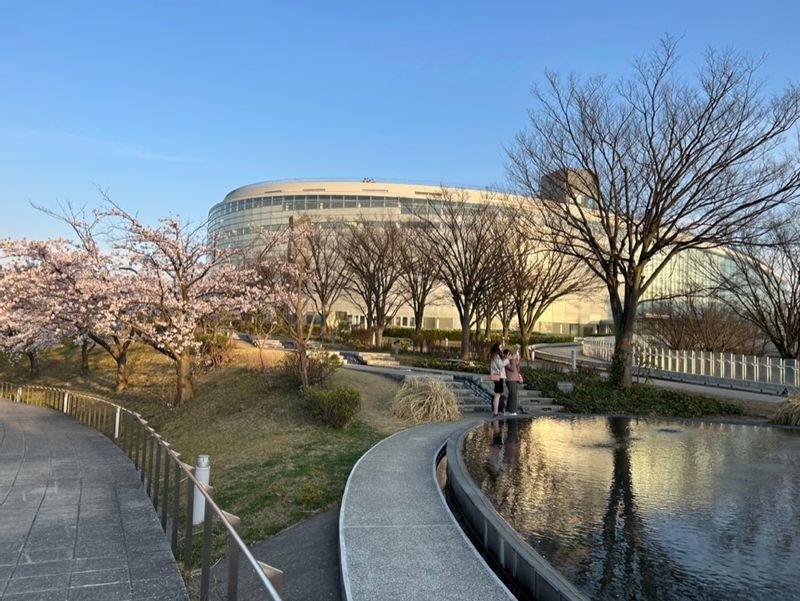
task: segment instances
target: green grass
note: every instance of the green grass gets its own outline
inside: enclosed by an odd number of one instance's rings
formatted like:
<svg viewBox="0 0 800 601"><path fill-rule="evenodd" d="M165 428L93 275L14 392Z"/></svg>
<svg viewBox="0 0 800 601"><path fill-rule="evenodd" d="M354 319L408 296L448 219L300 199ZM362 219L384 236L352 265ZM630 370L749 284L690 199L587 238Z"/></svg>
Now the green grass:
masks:
<svg viewBox="0 0 800 601"><path fill-rule="evenodd" d="M568 373L546 370L536 370L524 367L521 370L527 388L540 390L545 396L553 397L567 412L597 414L623 414L680 417L723 416L742 415L743 411L738 405L724 400L644 385L634 385L629 389L619 389L600 380L597 374L577 373ZM571 381L575 387L570 394L563 394L557 386L557 382Z"/></svg>

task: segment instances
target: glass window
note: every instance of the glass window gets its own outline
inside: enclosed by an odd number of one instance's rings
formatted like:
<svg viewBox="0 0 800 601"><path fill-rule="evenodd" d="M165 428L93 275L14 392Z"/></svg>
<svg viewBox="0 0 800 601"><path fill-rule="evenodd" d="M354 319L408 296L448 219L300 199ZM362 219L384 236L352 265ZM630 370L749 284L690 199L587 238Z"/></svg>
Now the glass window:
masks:
<svg viewBox="0 0 800 601"><path fill-rule="evenodd" d="M344 202L341 196L338 197L338 199L334 196L332 202L331 200L331 204L332 208L337 209L343 208Z"/></svg>
<svg viewBox="0 0 800 601"><path fill-rule="evenodd" d="M244 203L244 209L247 210L252 209L253 207L253 200L252 198L250 199L246 199Z"/></svg>

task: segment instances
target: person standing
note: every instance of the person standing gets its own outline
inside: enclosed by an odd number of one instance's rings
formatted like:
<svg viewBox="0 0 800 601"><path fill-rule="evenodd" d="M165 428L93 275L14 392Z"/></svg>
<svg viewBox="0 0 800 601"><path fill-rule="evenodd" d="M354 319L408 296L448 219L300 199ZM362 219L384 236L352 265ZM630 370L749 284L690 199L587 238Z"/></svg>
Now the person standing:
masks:
<svg viewBox="0 0 800 601"><path fill-rule="evenodd" d="M518 395L518 386L521 378L520 373L520 357L518 352L512 353L508 348L504 352L504 359L508 361L505 369L506 375L506 379L505 383L508 391L508 395L507 410L512 416L517 415Z"/></svg>
<svg viewBox="0 0 800 601"><path fill-rule="evenodd" d="M494 384L494 394L492 402L492 412L494 417L499 416L499 408L500 398L504 391L504 383L506 379L506 367L510 361L503 356L503 350L500 343L495 343L491 348L489 353L490 369L490 378Z"/></svg>

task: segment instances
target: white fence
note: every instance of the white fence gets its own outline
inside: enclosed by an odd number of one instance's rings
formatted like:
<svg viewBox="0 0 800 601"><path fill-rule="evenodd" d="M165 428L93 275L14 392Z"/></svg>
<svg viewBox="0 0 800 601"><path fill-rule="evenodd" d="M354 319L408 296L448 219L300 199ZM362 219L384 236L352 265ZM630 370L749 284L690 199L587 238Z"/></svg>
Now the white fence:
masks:
<svg viewBox="0 0 800 601"><path fill-rule="evenodd" d="M781 393L785 390L800 387L800 380L797 360L776 358L767 356L756 356L717 352L674 350L654 347L639 342L634 344L634 366L640 375L656 371L662 374L689 376L684 379L709 381L733 386L740 384ZM589 338L582 341L584 356L609 361L613 360L614 342L607 339L595 339Z"/></svg>

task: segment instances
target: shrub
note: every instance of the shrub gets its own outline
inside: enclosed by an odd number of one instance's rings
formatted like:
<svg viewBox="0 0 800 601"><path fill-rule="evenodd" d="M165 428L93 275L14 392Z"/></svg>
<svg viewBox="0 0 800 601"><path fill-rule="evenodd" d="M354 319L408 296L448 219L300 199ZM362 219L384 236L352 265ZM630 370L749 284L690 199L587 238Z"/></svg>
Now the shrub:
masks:
<svg viewBox="0 0 800 601"><path fill-rule="evenodd" d="M791 397L783 402L778 409L775 415L771 421L776 424L781 425L800 426L800 395Z"/></svg>
<svg viewBox="0 0 800 601"><path fill-rule="evenodd" d="M453 371L457 371L473 373L488 373L489 369L488 364L484 361L480 360L476 361L464 361L457 359L448 360L432 358L414 358L411 364L415 367Z"/></svg>
<svg viewBox="0 0 800 601"><path fill-rule="evenodd" d="M342 361L338 354L321 351L307 352L308 364L308 382L310 386L325 385L331 378L338 368L342 366ZM280 384L293 389L300 388L302 382L298 352L289 352L278 364L275 371L275 376Z"/></svg>
<svg viewBox="0 0 800 601"><path fill-rule="evenodd" d="M569 373L547 370L539 370L523 367L521 371L527 388L540 390L544 396L552 397L570 413L608 414L651 415L677 417L699 417L709 415L742 415L742 409L736 405L723 400L672 390L643 385L635 385L629 389L621 389L600 380L591 374ZM556 385L561 381L571 381L575 387L569 395L561 392Z"/></svg>
<svg viewBox="0 0 800 601"><path fill-rule="evenodd" d="M408 377L396 394L393 402L392 411L395 416L415 423L435 421L451 421L460 419L461 415L456 398L452 390L442 382L436 379Z"/></svg>
<svg viewBox="0 0 800 601"><path fill-rule="evenodd" d="M336 428L342 428L346 426L359 410L361 405L359 391L349 387L336 387L326 388L309 386L302 388L302 395L306 408L314 419L326 425Z"/></svg>
<svg viewBox="0 0 800 601"><path fill-rule="evenodd" d="M214 368L219 367L225 363L230 362L234 345L233 340L224 333L210 333L197 335L197 339L200 343L200 361L202 366Z"/></svg>

